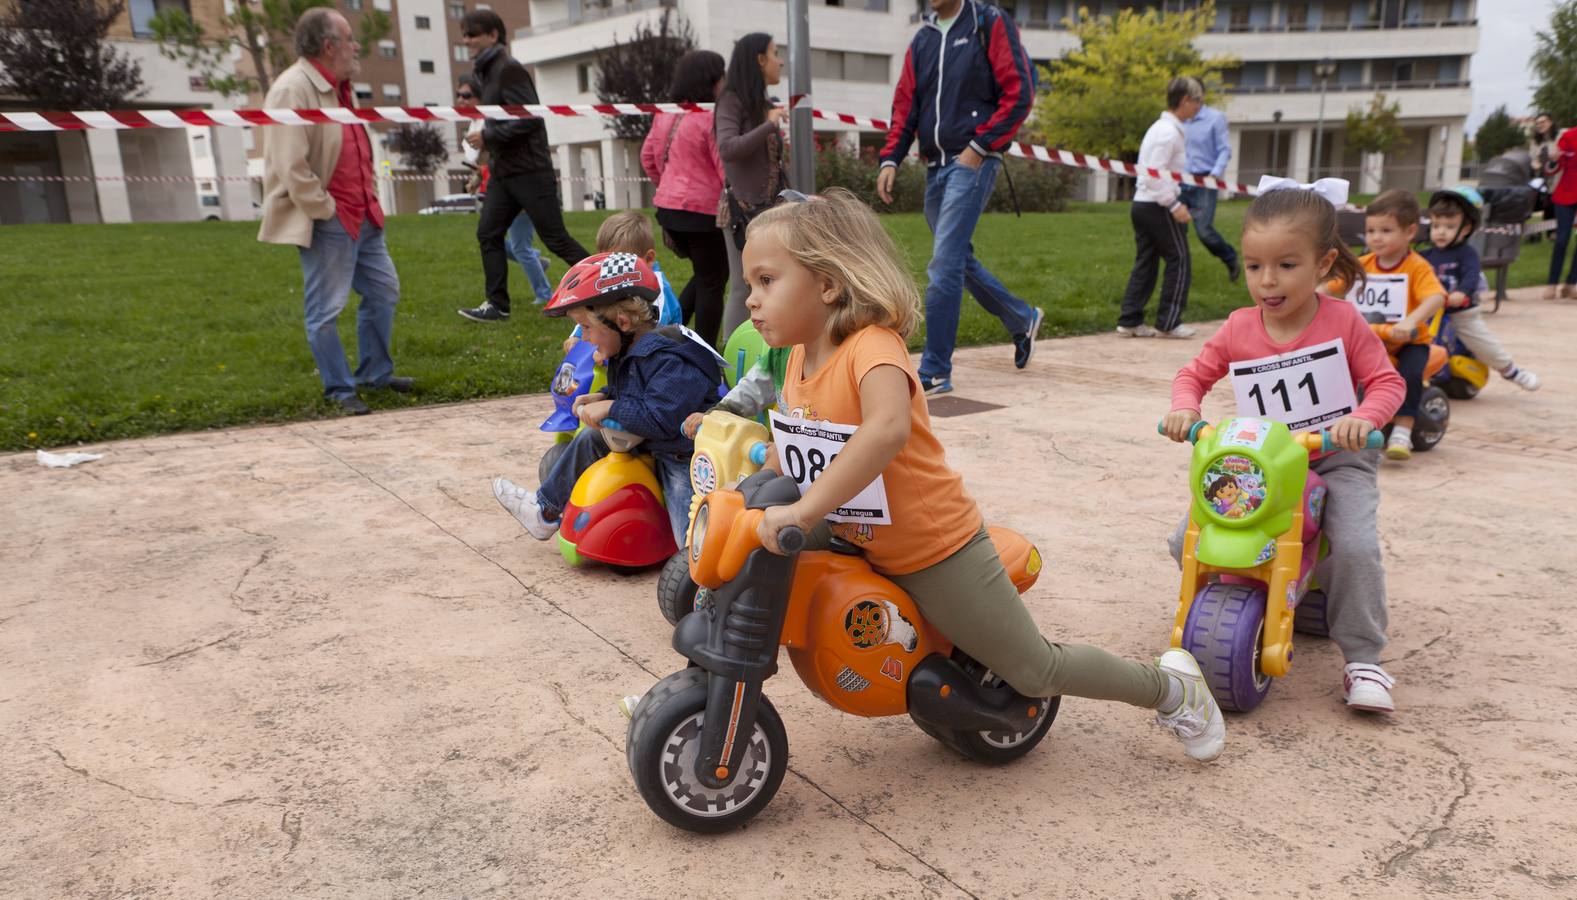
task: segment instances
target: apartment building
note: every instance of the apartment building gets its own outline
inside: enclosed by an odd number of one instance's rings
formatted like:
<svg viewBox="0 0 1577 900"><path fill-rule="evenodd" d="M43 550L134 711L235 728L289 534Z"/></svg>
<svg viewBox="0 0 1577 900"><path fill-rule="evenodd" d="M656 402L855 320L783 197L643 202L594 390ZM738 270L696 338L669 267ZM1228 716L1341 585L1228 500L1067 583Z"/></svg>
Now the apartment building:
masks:
<svg viewBox="0 0 1577 900"><path fill-rule="evenodd" d="M1234 152L1229 178L1251 182L1267 171L1299 178L1333 175L1349 178L1360 191L1389 187L1420 188L1454 181L1461 165L1465 122L1471 108L1470 61L1479 44L1475 0L1327 0L1316 2L1218 0L1215 24L1197 43L1203 52L1237 57L1222 104L1229 121ZM735 39L752 30L786 34L787 6L783 0L531 0L531 25L514 31L513 53L535 71L545 101L561 103L594 103L595 51L672 11L689 21L700 45L727 55ZM814 103L820 108L886 119L907 44L928 4L921 0L810 0L810 30ZM650 188L639 181L638 148L613 139L599 118L553 119L548 124L570 208L581 208L599 191L617 208L649 203ZM1197 0L995 0L1017 20L1028 54L1039 63L1054 59L1077 44L1064 23L1081 8L1110 16L1125 8L1175 11L1199 6ZM1349 108L1365 106L1378 92L1399 103L1407 143L1387 156L1364 157L1345 143L1345 119ZM872 142L874 135L856 136L845 126L816 122L818 132L844 132L842 140ZM1108 197L1108 179L1092 177L1092 198ZM787 83L777 93L787 99Z"/></svg>

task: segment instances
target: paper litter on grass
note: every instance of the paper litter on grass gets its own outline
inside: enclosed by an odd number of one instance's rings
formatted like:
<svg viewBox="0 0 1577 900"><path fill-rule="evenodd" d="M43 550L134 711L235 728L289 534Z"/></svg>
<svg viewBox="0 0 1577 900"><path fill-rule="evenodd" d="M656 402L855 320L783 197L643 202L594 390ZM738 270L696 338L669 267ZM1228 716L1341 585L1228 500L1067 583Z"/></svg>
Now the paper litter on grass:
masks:
<svg viewBox="0 0 1577 900"><path fill-rule="evenodd" d="M40 465L52 468L65 468L74 466L81 463L97 460L103 458L103 454L97 454L82 452L53 453L42 450L37 450L37 460Z"/></svg>

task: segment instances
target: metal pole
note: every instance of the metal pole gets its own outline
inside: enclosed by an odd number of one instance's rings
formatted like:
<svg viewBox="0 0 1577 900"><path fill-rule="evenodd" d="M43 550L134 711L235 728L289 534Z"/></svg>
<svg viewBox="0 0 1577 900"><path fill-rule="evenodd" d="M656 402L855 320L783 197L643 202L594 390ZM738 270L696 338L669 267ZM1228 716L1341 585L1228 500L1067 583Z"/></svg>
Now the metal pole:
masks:
<svg viewBox="0 0 1577 900"><path fill-rule="evenodd" d="M1317 180L1322 148L1323 131L1325 114L1326 82L1322 78L1316 136L1310 174L1311 181Z"/></svg>
<svg viewBox="0 0 1577 900"><path fill-rule="evenodd" d="M790 55L789 64L790 102L799 97L810 97L812 88L811 78L808 0L787 0L787 30ZM789 118L791 151L790 182L794 189L807 194L815 193L815 157L811 104L807 103L792 110Z"/></svg>

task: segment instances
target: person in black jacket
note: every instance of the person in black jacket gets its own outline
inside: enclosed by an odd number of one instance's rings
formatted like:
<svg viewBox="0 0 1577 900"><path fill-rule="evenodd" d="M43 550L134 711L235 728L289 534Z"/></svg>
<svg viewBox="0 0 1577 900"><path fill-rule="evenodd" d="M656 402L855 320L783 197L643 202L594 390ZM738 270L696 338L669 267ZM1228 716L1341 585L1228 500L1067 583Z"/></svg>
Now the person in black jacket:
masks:
<svg viewBox="0 0 1577 900"><path fill-rule="evenodd" d="M482 206L477 232L486 284L486 299L478 308L457 310L462 317L481 322L497 322L509 319L508 268L505 235L522 209L534 223L546 247L571 267L589 254L565 229L544 121L536 118L504 120L487 120L480 134L467 135L468 144L485 146L492 160L489 187ZM473 57L475 75L483 85L479 105L533 105L540 102L533 80L522 64L506 53L504 23L495 11L479 8L466 14L461 23L463 38Z"/></svg>

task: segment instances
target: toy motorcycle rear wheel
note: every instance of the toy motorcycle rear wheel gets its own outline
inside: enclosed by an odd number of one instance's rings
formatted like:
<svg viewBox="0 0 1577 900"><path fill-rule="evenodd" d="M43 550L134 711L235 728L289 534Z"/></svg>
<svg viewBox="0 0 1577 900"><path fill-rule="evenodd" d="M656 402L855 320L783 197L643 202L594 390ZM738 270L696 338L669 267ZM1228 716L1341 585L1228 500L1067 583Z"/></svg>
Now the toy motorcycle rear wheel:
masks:
<svg viewBox="0 0 1577 900"><path fill-rule="evenodd" d="M1444 438L1449 423L1450 415L1450 403L1445 391L1436 385L1431 384L1425 387L1420 398L1418 413L1412 435L1413 450L1423 452L1431 450Z"/></svg>
<svg viewBox="0 0 1577 900"><path fill-rule="evenodd" d="M558 460L565 453L569 443L565 441L555 441L544 454L539 462L539 484L547 481L549 474Z"/></svg>
<svg viewBox="0 0 1577 900"><path fill-rule="evenodd" d="M1451 399L1465 400L1472 399L1479 393L1480 388L1476 385L1464 378L1454 377L1446 381L1440 386Z"/></svg>
<svg viewBox="0 0 1577 900"><path fill-rule="evenodd" d="M1226 583L1208 584L1197 594L1190 608L1183 630L1182 645L1198 662L1211 692L1225 711L1248 712L1261 703L1271 687L1272 678L1263 674L1260 667L1260 651L1264 628L1265 594L1261 587Z"/></svg>
<svg viewBox="0 0 1577 900"><path fill-rule="evenodd" d="M1327 596L1322 590L1311 589L1304 596L1294 611L1294 632L1320 637L1329 637L1329 630L1327 611Z"/></svg>
<svg viewBox="0 0 1577 900"><path fill-rule="evenodd" d="M699 588L690 577L688 553L682 549L664 564L657 586L658 609L672 626L694 609Z"/></svg>
<svg viewBox="0 0 1577 900"><path fill-rule="evenodd" d="M764 695L759 700L754 728L744 755L731 783L719 789L706 787L694 776L693 765L698 751L705 714L708 673L696 666L666 676L641 698L627 731L627 761L640 795L654 813L676 827L699 833L716 833L736 828L753 818L774 796L786 771L788 755L786 733L777 711Z"/></svg>
<svg viewBox="0 0 1577 900"><path fill-rule="evenodd" d="M1060 707L1060 696L1038 699L1039 710L1031 728L1023 732L991 731L967 731L938 727L911 715L911 719L923 732L972 760L990 764L1003 764L1017 759L1029 753L1044 739ZM989 687L999 686L1003 682L982 664L956 649L952 657L970 677Z"/></svg>

